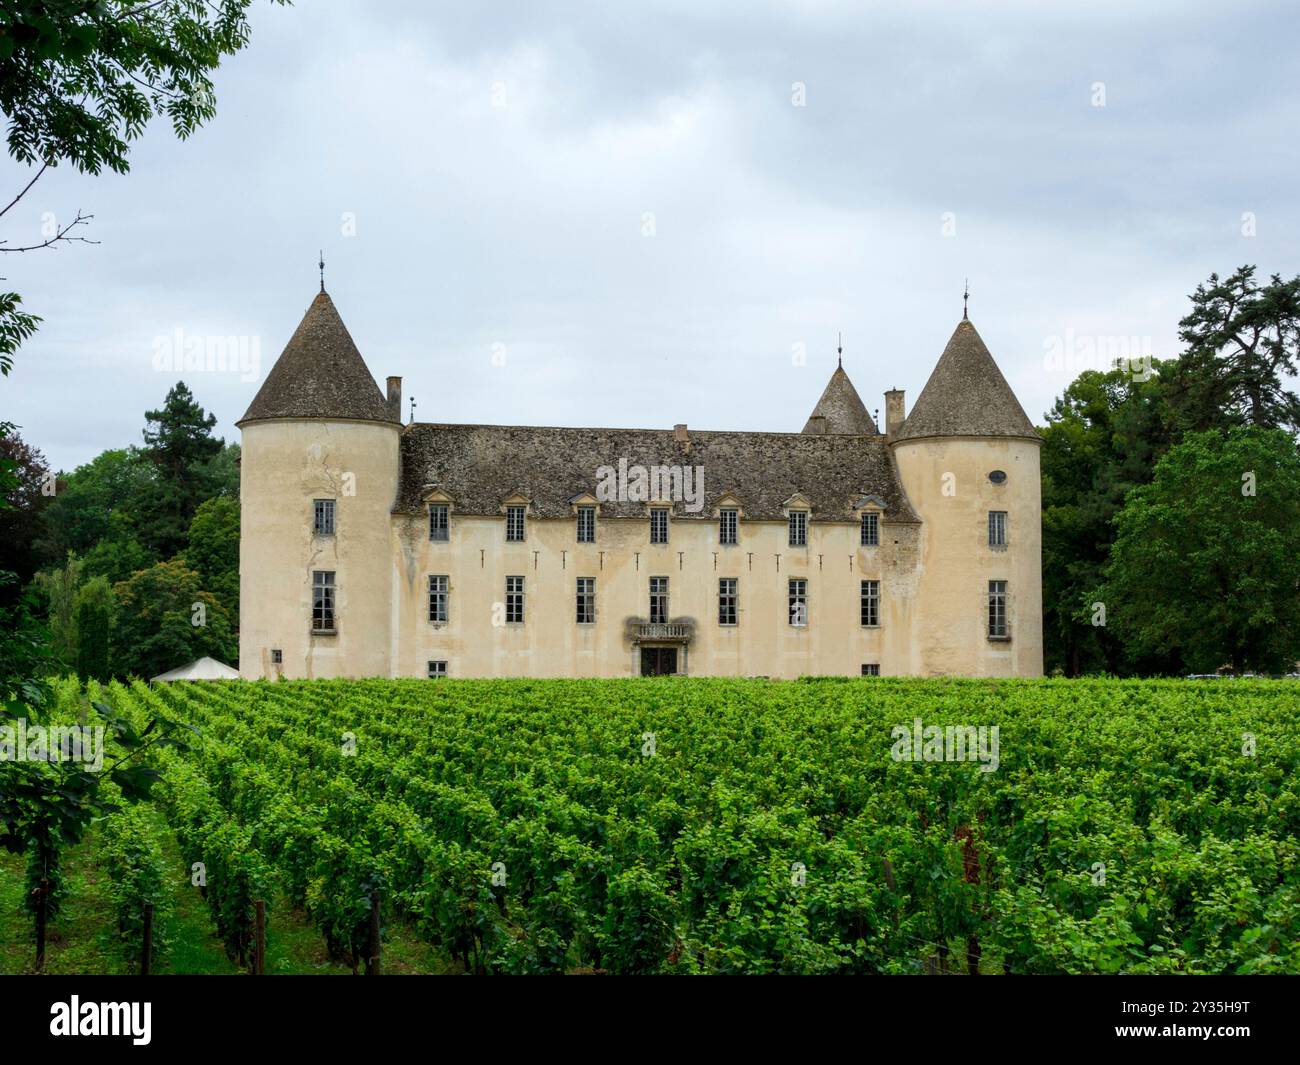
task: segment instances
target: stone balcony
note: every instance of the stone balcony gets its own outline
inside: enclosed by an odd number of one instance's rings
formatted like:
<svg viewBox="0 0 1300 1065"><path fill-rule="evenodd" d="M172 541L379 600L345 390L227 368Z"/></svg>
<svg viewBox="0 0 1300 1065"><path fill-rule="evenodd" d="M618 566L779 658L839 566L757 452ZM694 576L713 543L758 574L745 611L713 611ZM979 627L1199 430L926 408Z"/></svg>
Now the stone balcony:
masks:
<svg viewBox="0 0 1300 1065"><path fill-rule="evenodd" d="M634 645L645 642L689 643L693 638L695 627L694 619L687 618L673 618L666 622L652 622L645 618L629 618L625 623L625 636Z"/></svg>

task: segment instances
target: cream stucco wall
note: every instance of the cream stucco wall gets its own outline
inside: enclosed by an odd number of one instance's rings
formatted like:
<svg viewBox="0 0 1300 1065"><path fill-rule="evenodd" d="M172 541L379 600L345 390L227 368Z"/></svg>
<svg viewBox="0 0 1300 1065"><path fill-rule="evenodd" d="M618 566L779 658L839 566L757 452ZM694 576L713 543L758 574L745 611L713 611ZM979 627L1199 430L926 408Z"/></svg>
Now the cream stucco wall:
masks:
<svg viewBox="0 0 1300 1065"><path fill-rule="evenodd" d="M577 544L575 521L529 519L524 543L505 543L503 519L453 515L448 543L430 543L425 518L398 518L394 526L398 560L393 631L397 633L396 675L425 675L428 660L447 660L450 676L626 676L639 672L639 661L624 628L628 618L648 619L650 577L668 577L670 619L692 619L695 633L677 667L692 675L795 677L812 673L858 675L863 663L878 663L882 673L897 672L906 655L914 568L908 560L916 526L881 524L881 547L860 547L858 525L811 523L806 548L790 548L786 522L740 522L738 545L718 545L718 523L709 519L673 519L668 545L650 545L647 519L599 519L596 544ZM507 576L525 576L525 622L500 625ZM428 575L449 576L449 621L443 625L428 622ZM881 579L881 625L871 629L860 625L860 580ZM736 626L718 625L718 580L724 576L738 578L739 611ZM596 623L576 624L576 578L595 577ZM788 623L788 580L807 580L808 624L799 628Z"/></svg>
<svg viewBox="0 0 1300 1065"><path fill-rule="evenodd" d="M919 589L916 602L907 672L925 675L952 674L968 676L1041 676L1043 667L1042 621L1040 444L1021 438L932 438L901 442L895 446L895 457L911 503L922 519ZM1008 581L1009 641L990 640L987 633L987 596L989 580ZM988 511L1000 510L1008 512L1008 545L1004 551L988 545ZM989 472L1000 469L1008 476L1000 486L989 481Z"/></svg>
<svg viewBox="0 0 1300 1065"><path fill-rule="evenodd" d="M677 668L692 675L797 677L806 674L858 675L864 663L877 663L884 675L1038 676L1042 671L1039 445L1022 439L931 439L899 443L894 452L903 484L922 523L880 523L880 547L860 547L858 523L810 522L807 548L790 548L786 522L740 521L738 545L719 546L716 519L674 517L668 545L650 545L648 519L599 519L596 544L577 544L575 519L528 519L524 543L506 543L504 517L452 514L449 542L429 542L427 515L392 515L398 476L398 427L376 423L284 419L243 425L240 670L243 677L424 676L429 660L444 660L451 676L626 676L640 671L625 622L648 617L650 576L669 578L669 618L692 620L695 632ZM331 637L311 634L312 570L336 572L338 632ZM986 632L989 579L1008 580L1010 640L990 641ZM504 625L499 611L510 574L525 577L525 623ZM445 625L428 622L428 576L449 577L451 614ZM718 625L718 580L737 577L740 613L735 627ZM791 576L808 580L808 625L789 625L787 595ZM860 582L881 580L880 626L860 625ZM312 503L317 497L337 500L337 534L312 536ZM575 623L577 577L596 580L596 623ZM1009 512L1009 547L997 552L987 545L987 512L993 508ZM1005 485L988 482L994 468L1008 473ZM271 649L283 652L283 664L272 665Z"/></svg>
<svg viewBox="0 0 1300 1065"><path fill-rule="evenodd" d="M389 590L393 565L390 512L395 498L399 427L376 423L288 420L250 423L242 426L240 576L241 613L239 670L244 678L389 675ZM311 634L312 571L329 570L336 572L338 632L331 636ZM336 499L337 533L333 536L312 536L313 503L316 498ZM283 666L272 665L271 649L283 651Z"/></svg>

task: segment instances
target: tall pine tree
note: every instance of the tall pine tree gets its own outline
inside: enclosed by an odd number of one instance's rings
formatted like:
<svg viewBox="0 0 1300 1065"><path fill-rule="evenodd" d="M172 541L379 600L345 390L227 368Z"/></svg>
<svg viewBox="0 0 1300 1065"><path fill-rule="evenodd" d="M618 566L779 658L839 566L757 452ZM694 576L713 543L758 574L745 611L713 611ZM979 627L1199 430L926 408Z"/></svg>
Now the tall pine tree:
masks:
<svg viewBox="0 0 1300 1065"><path fill-rule="evenodd" d="M1173 423L1180 434L1225 429L1243 425L1300 431L1300 398L1286 387L1282 378L1295 375L1300 354L1300 277L1285 281L1275 273L1264 287L1255 282L1255 266L1242 266L1226 279L1214 274L1191 295L1192 311L1180 321L1180 337L1186 346L1178 362L1167 396Z"/></svg>
<svg viewBox="0 0 1300 1065"><path fill-rule="evenodd" d="M179 381L171 388L161 409L145 412L144 453L153 466L155 477L141 508L143 512L139 526L142 539L159 557L168 558L185 546L190 523L200 503L212 494L210 464L223 449L225 441L212 435L217 420L199 405L183 381Z"/></svg>

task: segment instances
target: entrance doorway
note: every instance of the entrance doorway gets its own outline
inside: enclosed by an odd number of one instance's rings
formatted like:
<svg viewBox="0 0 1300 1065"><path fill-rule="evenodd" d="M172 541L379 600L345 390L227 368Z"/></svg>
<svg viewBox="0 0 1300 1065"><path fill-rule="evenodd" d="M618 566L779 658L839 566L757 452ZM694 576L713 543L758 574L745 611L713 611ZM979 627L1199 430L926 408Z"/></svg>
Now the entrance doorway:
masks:
<svg viewBox="0 0 1300 1065"><path fill-rule="evenodd" d="M650 647L642 646L640 651L641 663L641 675L648 676L672 675L677 673L677 647Z"/></svg>

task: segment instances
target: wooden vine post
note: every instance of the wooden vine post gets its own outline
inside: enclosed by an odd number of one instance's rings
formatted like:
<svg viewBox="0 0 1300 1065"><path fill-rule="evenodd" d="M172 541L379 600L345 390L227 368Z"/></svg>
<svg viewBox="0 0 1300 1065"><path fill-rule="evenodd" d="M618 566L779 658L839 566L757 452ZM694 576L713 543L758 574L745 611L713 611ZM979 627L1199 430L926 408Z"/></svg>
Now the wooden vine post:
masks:
<svg viewBox="0 0 1300 1065"><path fill-rule="evenodd" d="M961 825L954 834L954 838L961 841L965 883L975 886L980 885L980 862L973 832L968 825ZM973 976L979 975L979 968L982 956L982 948L977 934L971 933L967 939L967 974Z"/></svg>
<svg viewBox="0 0 1300 1065"><path fill-rule="evenodd" d="M265 938L266 926L265 901L260 899L255 901L254 948L252 962L252 974L257 975L264 975L265 955Z"/></svg>
<svg viewBox="0 0 1300 1065"><path fill-rule="evenodd" d="M143 935L142 950L140 962L140 975L151 975L151 963L153 947L153 929L154 907L152 903L145 903L143 913Z"/></svg>
<svg viewBox="0 0 1300 1065"><path fill-rule="evenodd" d="M378 890L373 890L371 896L370 929L369 934L369 955L366 961L365 976L380 975L381 954L380 935L381 928L380 917L380 896Z"/></svg>
<svg viewBox="0 0 1300 1065"><path fill-rule="evenodd" d="M35 971L43 974L45 965L47 921L49 885L48 879L42 877L35 891L36 897L36 948Z"/></svg>

